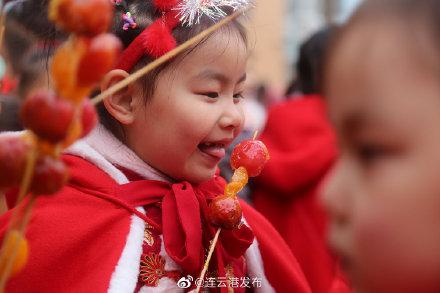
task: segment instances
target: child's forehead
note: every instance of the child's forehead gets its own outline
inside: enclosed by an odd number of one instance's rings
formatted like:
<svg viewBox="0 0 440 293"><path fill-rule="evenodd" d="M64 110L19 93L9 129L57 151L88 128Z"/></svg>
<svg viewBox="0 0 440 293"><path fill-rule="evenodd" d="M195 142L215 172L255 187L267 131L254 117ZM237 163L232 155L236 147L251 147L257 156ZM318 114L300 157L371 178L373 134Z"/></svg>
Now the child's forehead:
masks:
<svg viewBox="0 0 440 293"><path fill-rule="evenodd" d="M438 75L440 68L440 60L439 47L433 38L432 34L425 24L414 22L408 23L401 19L396 17L392 17L386 18L382 16L381 18L366 18L361 21L356 22L343 29L334 45L332 46L328 57L327 70L333 70L338 67L345 66L348 70L360 72L372 68L379 66L406 67L413 67L414 70L436 70Z"/></svg>
<svg viewBox="0 0 440 293"><path fill-rule="evenodd" d="M234 36L230 34L218 32L211 36L176 59L174 69L179 71L183 71L188 75L199 75L208 70L213 71L226 68L233 70L237 67L241 67L247 63L248 55L247 49L243 40L238 36Z"/></svg>
<svg viewBox="0 0 440 293"><path fill-rule="evenodd" d="M439 109L440 94L434 93L440 90L439 82L440 78L439 74L433 75L432 67L421 57L417 55L413 45L406 38L398 26L391 26L385 27L375 24L365 26L361 26L350 31L340 40L337 48L331 53L325 78L325 89L329 102L329 109L332 120L340 123L348 119L347 117L358 117L368 118L373 121L390 118L400 119L406 115L412 115L411 109L422 104L431 104ZM422 103L419 99L425 99Z"/></svg>
<svg viewBox="0 0 440 293"><path fill-rule="evenodd" d="M369 92L379 90L378 85L384 89L392 87L392 83L401 82L404 80L408 81L419 78L423 75L432 75L434 72L432 66L432 58L423 56L423 51L422 44L414 44L414 38L409 38L398 24L386 26L370 23L356 26L345 32L330 52L326 66L325 75L325 89L327 94L344 87L344 91L355 90ZM411 83L401 85L410 87Z"/></svg>
<svg viewBox="0 0 440 293"><path fill-rule="evenodd" d="M232 49L238 52L247 51L246 43L243 38L237 30L233 29L222 29L209 36L204 40L191 49L191 53L196 53L200 50L199 55L209 56L218 55L224 52L228 49Z"/></svg>

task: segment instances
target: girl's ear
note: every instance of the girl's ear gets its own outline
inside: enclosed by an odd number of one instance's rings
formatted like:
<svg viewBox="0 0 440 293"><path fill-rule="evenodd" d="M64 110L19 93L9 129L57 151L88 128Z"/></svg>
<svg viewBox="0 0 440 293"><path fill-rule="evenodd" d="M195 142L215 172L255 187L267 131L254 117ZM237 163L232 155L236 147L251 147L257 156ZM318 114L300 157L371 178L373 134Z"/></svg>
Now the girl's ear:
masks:
<svg viewBox="0 0 440 293"><path fill-rule="evenodd" d="M117 120L123 125L127 125L132 123L134 119L133 96L133 85L130 85L115 93L108 97L103 101L104 105L109 113ZM116 69L107 73L103 79L101 83L101 92L107 89L116 83L124 79L129 75L125 70Z"/></svg>

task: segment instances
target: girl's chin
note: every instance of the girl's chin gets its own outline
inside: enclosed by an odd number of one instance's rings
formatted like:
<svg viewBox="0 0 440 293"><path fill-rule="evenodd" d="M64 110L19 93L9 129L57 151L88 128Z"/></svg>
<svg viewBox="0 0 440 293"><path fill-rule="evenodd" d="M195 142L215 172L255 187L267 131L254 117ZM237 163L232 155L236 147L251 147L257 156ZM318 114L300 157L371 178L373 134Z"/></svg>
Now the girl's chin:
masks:
<svg viewBox="0 0 440 293"><path fill-rule="evenodd" d="M201 172L197 172L191 173L186 175L184 180L189 182L193 184L197 184L213 179L216 173L217 167L216 165L215 168L211 168L209 169L201 167L197 169Z"/></svg>

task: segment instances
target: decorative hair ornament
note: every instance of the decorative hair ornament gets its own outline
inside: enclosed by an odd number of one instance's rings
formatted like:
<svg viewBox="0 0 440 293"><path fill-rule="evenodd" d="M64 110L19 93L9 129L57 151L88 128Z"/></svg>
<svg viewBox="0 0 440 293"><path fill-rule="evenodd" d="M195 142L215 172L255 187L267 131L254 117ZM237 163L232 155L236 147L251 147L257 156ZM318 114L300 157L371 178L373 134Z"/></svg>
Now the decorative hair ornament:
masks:
<svg viewBox="0 0 440 293"><path fill-rule="evenodd" d="M176 47L177 43L172 35L172 31L179 23L179 19L176 11L171 9L177 5L177 0L154 0L153 2L156 8L162 12L162 17L157 19L150 25L142 31L129 46L125 49L120 57L116 67L129 72L138 61L145 55L157 58L163 55Z"/></svg>
<svg viewBox="0 0 440 293"><path fill-rule="evenodd" d="M172 10L176 10L180 21L182 25L189 27L200 22L201 17L205 15L215 21L226 16L228 14L222 9L230 7L235 11L246 7L250 4L250 0L183 0Z"/></svg>
<svg viewBox="0 0 440 293"><path fill-rule="evenodd" d="M153 0L154 6L162 13L162 17L157 19L149 26L142 31L135 39L123 52L119 59L115 68L121 69L130 72L134 66L143 56L147 55L154 58L158 58L175 48L178 44L172 34L172 30L179 25L191 26L200 22L201 17L205 15L215 21L228 15L223 9L231 8L235 11L248 7L252 0ZM122 1L122 5L126 2Z"/></svg>
<svg viewBox="0 0 440 293"><path fill-rule="evenodd" d="M127 31L129 28L134 29L137 27L137 23L136 23L134 18L128 8L128 6L124 0L110 0L112 4L116 6L122 6L124 10L126 12L121 15L123 22L123 27L122 27L124 31Z"/></svg>
<svg viewBox="0 0 440 293"><path fill-rule="evenodd" d="M123 30L128 30L129 28L134 29L137 27L137 24L129 11L128 11L122 15L122 18L124 22L123 26Z"/></svg>

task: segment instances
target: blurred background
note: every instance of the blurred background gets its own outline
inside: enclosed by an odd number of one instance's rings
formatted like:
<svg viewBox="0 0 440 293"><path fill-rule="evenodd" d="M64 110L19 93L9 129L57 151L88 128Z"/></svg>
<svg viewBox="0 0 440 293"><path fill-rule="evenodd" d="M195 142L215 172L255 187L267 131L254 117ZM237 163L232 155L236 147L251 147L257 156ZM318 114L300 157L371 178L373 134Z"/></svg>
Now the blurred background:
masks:
<svg viewBox="0 0 440 293"><path fill-rule="evenodd" d="M299 45L312 34L327 24L342 23L347 19L362 0L256 0L256 8L250 13L250 36L252 53L249 70L251 74L251 84L264 84L271 92L283 94L289 80L295 77L293 70L298 54Z"/></svg>

